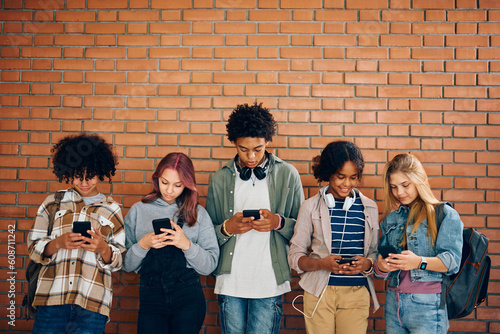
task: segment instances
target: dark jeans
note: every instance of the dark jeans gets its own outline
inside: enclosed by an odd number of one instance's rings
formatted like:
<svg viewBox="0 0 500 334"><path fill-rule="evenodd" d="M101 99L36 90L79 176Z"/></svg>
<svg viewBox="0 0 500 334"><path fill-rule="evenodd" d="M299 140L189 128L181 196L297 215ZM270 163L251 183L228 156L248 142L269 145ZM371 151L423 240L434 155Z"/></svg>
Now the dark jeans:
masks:
<svg viewBox="0 0 500 334"><path fill-rule="evenodd" d="M206 312L206 302L198 275L193 269L189 275L181 277L174 281L162 279L161 277L150 277L145 279L141 278L140 293L140 306L138 324L138 333L143 334L143 333L198 334L203 324Z"/></svg>
<svg viewBox="0 0 500 334"><path fill-rule="evenodd" d="M38 334L100 334L104 333L105 328L108 318L102 314L84 309L77 305L57 305L53 306L37 306L37 315L33 327L32 334Z"/></svg>
<svg viewBox="0 0 500 334"><path fill-rule="evenodd" d="M199 276L194 269L186 267L186 261L182 251L174 246L167 246L160 249L150 249L145 258L140 272L141 276L139 293L140 297L140 303L138 325L138 334L148 333L155 334L159 333L174 334L198 334L203 324L206 312L206 303Z"/></svg>

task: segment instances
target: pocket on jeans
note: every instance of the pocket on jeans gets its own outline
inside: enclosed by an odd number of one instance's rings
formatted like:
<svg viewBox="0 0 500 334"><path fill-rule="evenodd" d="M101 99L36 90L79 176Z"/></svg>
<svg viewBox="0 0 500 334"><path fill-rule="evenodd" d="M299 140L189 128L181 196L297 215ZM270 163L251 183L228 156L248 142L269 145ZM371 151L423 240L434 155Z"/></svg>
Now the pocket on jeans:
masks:
<svg viewBox="0 0 500 334"><path fill-rule="evenodd" d="M411 294L411 299L414 303L424 305L438 305L440 301L440 294Z"/></svg>
<svg viewBox="0 0 500 334"><path fill-rule="evenodd" d="M281 316L282 316L283 312L282 302L281 298L277 300L274 303L275 312Z"/></svg>

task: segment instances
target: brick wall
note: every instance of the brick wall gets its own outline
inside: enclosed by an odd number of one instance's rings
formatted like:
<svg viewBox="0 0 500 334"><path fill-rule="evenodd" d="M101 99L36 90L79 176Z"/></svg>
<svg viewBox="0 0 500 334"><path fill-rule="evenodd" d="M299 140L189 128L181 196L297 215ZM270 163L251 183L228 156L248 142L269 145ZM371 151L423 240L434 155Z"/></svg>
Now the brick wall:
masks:
<svg viewBox="0 0 500 334"><path fill-rule="evenodd" d="M149 180L157 161L170 151L184 151L194 160L203 205L210 175L236 153L224 136L227 117L236 104L259 101L272 110L279 125L271 149L300 170L307 198L318 190L309 163L330 140L350 139L362 148L367 164L362 190L381 204L381 174L384 163L400 152L411 151L424 162L437 198L453 202L466 226L477 228L489 237L493 263L488 302L464 320L451 322L451 331L500 333L500 113L500 2L496 0L259 0L67 0L3 0L1 12L0 59L0 195L2 224L0 228L0 331L29 331L33 323L19 319L9 328L8 239L15 237L16 315L20 314L27 249L25 242L38 206L49 193L66 186L56 182L49 165L50 147L64 135L82 131L101 134L114 145L120 158L119 169L112 185L102 184L102 189L124 205L124 213L150 189ZM138 276L121 272L114 275L114 304L108 333L134 333L137 316L138 300ZM292 293L287 294L282 333L304 333L303 319L291 306L291 299L300 293L295 276ZM202 277L209 308L203 333L219 333L216 299L213 290L214 279ZM379 311L369 319L369 332L384 332L383 311ZM384 297L384 284L375 282L382 302ZM11 225L16 225L15 232L8 232Z"/></svg>

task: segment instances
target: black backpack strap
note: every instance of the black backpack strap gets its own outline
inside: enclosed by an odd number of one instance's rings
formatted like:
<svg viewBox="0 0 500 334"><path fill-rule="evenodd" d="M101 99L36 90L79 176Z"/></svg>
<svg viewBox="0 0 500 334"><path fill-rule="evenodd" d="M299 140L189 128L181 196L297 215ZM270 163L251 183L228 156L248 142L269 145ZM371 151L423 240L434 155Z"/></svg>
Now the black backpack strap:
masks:
<svg viewBox="0 0 500 334"><path fill-rule="evenodd" d="M22 310L24 315L24 319L29 320L36 316L36 308L32 306L36 291L39 273L42 267L42 264L34 262L33 260L30 260L26 268L25 272L27 283L27 292L24 297L22 303ZM51 235L53 227L55 215L58 210L59 210L61 201L65 193L64 191L62 192L56 192L54 198L54 202L49 206L48 221L47 236Z"/></svg>
<svg viewBox="0 0 500 334"><path fill-rule="evenodd" d="M486 259L484 269L485 273L482 277L483 282L481 284L481 290L479 293L477 300L477 306L486 300L488 285L490 274L491 260L489 256L485 255Z"/></svg>
<svg viewBox="0 0 500 334"><path fill-rule="evenodd" d="M64 195L64 192L56 192L54 197L55 199L49 210L49 216L48 214L49 223L47 232L47 236L50 236L52 232L54 221L55 215L57 211L58 211L60 207L60 203Z"/></svg>

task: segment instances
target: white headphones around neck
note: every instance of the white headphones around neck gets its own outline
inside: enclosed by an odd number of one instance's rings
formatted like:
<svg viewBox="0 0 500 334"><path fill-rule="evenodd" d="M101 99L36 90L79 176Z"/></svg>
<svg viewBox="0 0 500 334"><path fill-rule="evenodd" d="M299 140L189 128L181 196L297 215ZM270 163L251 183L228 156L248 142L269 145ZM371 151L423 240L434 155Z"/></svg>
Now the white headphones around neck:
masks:
<svg viewBox="0 0 500 334"><path fill-rule="evenodd" d="M335 200L334 196L330 193L328 191L329 187L325 187L324 191L324 195L325 201L328 207L328 208L333 209L335 206ZM347 211L350 209L350 208L354 203L356 199L356 193L353 188L352 191L352 197L346 197L344 203L342 210Z"/></svg>

